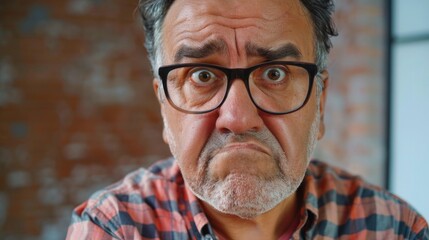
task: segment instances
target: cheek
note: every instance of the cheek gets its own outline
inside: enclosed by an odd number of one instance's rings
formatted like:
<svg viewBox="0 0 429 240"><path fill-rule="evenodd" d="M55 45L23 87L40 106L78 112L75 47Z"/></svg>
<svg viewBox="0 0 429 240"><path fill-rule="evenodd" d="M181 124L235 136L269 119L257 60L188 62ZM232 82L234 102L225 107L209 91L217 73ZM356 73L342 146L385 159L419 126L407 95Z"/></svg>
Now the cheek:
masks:
<svg viewBox="0 0 429 240"><path fill-rule="evenodd" d="M265 119L265 123L267 127L277 139L286 155L288 161L293 162L305 161L307 158L307 148L309 143L311 128L315 115L315 108L313 111L313 108L309 109L304 108L299 111L285 116L275 116L269 117Z"/></svg>
<svg viewBox="0 0 429 240"><path fill-rule="evenodd" d="M168 139L169 146L172 153L178 162L182 169L184 168L188 169L189 168L193 169L197 167L199 155L207 140L213 132L215 125L215 117L208 114L203 114L199 115L195 114L185 114L169 107L164 110L165 129Z"/></svg>

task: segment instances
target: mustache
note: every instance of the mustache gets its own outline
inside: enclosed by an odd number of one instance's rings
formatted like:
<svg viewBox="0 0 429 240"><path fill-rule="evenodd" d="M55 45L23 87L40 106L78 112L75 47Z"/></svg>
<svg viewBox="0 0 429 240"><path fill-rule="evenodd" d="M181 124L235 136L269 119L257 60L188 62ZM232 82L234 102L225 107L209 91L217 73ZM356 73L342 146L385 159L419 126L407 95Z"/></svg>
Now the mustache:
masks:
<svg viewBox="0 0 429 240"><path fill-rule="evenodd" d="M274 148L282 150L280 144L271 132L266 128L259 131L250 131L238 134L230 132L226 133L222 133L218 131L214 131L207 141L200 154L200 160L206 159L205 162L214 157L215 154L221 149L229 144L233 143L237 143L254 142L263 146L273 152Z"/></svg>

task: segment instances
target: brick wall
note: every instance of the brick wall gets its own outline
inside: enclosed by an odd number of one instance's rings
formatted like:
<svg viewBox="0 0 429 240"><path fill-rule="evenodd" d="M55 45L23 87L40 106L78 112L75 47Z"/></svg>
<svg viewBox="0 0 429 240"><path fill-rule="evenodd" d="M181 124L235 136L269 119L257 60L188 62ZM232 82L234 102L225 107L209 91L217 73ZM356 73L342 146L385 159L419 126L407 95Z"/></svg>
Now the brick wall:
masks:
<svg viewBox="0 0 429 240"><path fill-rule="evenodd" d="M0 2L0 239L64 239L72 208L86 199L92 192L119 179L127 172L169 155L168 149L161 140L161 121L158 107L151 85L151 75L142 45L143 37L137 18L133 14L138 0L77 0L57 1L51 0L27 1L18 0ZM331 61L331 80L327 112L327 135L319 145L316 156L322 159L347 168L354 172L363 174L374 183L383 184L383 97L384 91L383 64L383 24L382 1L337 1L337 24L342 35L334 40L334 49Z"/></svg>
<svg viewBox="0 0 429 240"><path fill-rule="evenodd" d="M385 145L384 141L386 117L385 112L385 94L386 89L385 66L385 51L388 46L385 45L385 2L381 0L371 1L357 0L336 1L336 23L340 36L333 39L334 48L330 57L330 81L326 113L327 131L325 136L317 148L316 157L323 160L342 167L353 173L363 175L366 180L379 185L384 185L385 175Z"/></svg>

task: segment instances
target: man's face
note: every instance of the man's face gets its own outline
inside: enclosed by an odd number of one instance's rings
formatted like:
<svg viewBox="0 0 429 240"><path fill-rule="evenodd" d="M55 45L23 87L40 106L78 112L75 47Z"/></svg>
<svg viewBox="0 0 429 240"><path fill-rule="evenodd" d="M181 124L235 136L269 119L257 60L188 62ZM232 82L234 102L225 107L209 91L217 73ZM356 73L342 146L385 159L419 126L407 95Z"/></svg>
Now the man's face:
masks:
<svg viewBox="0 0 429 240"><path fill-rule="evenodd" d="M234 80L224 105L215 111L204 114L188 114L178 111L169 105L164 96L160 96L161 110L164 122L164 139L168 144L179 165L185 181L193 192L202 200L219 211L239 216L243 218L251 218L268 211L295 192L302 180L317 137L322 135L319 119L323 113L324 97L318 103L314 86L309 102L297 112L285 115L272 115L259 111L253 104L242 81ZM164 65L180 63L209 63L231 68L244 68L270 60L314 62L313 31L308 13L298 0L285 1L271 0L264 1L252 0L241 1L229 0L204 1L200 0L176 0L169 10L163 25L163 41ZM266 55L249 52L249 46L274 50L274 59L267 59ZM288 55L288 51L278 50L288 45L296 47L300 54ZM209 43L216 43L213 51L207 51ZM159 88L158 81L154 81L155 91Z"/></svg>

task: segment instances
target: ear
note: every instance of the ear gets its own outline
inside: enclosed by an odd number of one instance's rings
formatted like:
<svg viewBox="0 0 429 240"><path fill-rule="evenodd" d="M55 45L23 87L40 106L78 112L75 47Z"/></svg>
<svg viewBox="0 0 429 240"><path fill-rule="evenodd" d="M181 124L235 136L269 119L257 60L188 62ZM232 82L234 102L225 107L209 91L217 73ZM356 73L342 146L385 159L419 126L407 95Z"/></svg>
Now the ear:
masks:
<svg viewBox="0 0 429 240"><path fill-rule="evenodd" d="M165 125L163 127L162 134L162 138L165 144L166 143L168 145L169 145L169 141L167 140L170 138L168 138Z"/></svg>
<svg viewBox="0 0 429 240"><path fill-rule="evenodd" d="M153 82L153 88L154 92L157 97L158 100L161 104L161 98L159 90L160 90L159 87L160 87L159 84L160 84L159 81L160 80L158 80L155 78L154 77L152 84Z"/></svg>
<svg viewBox="0 0 429 240"><path fill-rule="evenodd" d="M161 83L155 77L153 80L153 87L155 94L157 97L158 101L160 105L161 112L161 116L163 120L163 126L162 135L163 141L167 144L169 143L168 138L166 130L164 115L164 107L162 103L163 103L162 98L160 91L159 84Z"/></svg>
<svg viewBox="0 0 429 240"><path fill-rule="evenodd" d="M322 94L321 92L320 101L320 105L319 109L320 113L320 120L319 127L318 140L319 140L324 136L325 132L324 116L326 100L327 98L327 90L329 83L329 74L327 70L324 70L321 74L323 85Z"/></svg>

